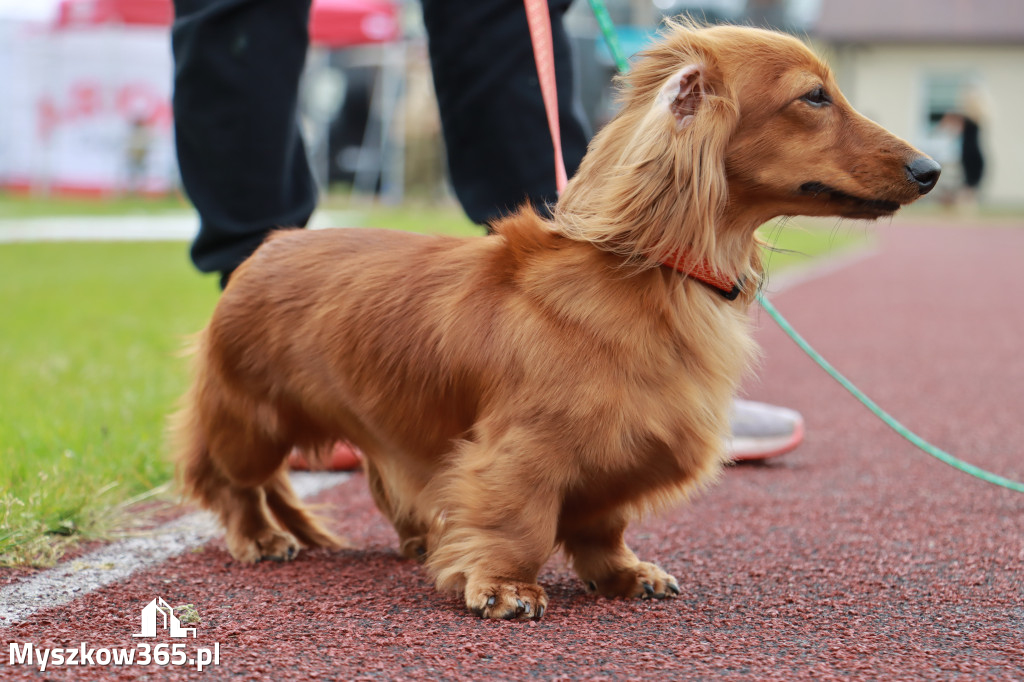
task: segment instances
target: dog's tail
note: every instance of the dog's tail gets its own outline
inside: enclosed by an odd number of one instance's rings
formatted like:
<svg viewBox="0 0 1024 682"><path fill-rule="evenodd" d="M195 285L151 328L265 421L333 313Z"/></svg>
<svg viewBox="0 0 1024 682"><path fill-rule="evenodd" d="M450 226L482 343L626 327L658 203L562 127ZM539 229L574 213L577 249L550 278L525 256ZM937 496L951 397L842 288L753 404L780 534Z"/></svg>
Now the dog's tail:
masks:
<svg viewBox="0 0 1024 682"><path fill-rule="evenodd" d="M215 509L219 490L230 483L216 466L211 456L200 403L204 378L204 332L192 339L188 347L182 354L192 356L192 368L194 379L188 391L181 399L178 411L171 416L168 423L168 436L178 487L184 497L198 501L204 508Z"/></svg>

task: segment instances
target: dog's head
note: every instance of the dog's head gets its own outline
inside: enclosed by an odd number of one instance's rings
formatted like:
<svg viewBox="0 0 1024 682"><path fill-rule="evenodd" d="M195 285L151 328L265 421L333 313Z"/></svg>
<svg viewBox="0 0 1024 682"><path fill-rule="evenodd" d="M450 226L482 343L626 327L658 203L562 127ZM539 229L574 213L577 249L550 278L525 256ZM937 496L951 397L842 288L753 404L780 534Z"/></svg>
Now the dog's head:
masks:
<svg viewBox="0 0 1024 682"><path fill-rule="evenodd" d="M559 202L555 217L569 236L594 242L638 262L657 263L667 254L681 250L723 272L740 274L757 268L752 232L764 222L779 215L831 215L855 218L875 218L887 215L932 189L939 175L939 164L856 112L841 94L830 69L796 38L771 31L735 26L704 28L674 22L655 46L643 53L621 83L622 110L595 138L581 167Z"/></svg>
<svg viewBox="0 0 1024 682"><path fill-rule="evenodd" d="M784 34L740 27L718 27L701 32L735 94L741 114L729 143L725 163L731 204L759 211L751 217L763 221L779 215L823 215L870 219L888 215L933 189L941 168L933 160L854 110L841 92L829 67L801 42Z"/></svg>

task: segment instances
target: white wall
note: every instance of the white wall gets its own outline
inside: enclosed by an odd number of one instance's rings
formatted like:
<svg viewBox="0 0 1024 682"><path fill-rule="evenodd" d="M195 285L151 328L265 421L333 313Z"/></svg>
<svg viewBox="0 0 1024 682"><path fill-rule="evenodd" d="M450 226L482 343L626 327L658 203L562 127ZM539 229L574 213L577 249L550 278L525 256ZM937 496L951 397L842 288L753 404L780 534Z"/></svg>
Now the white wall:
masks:
<svg viewBox="0 0 1024 682"><path fill-rule="evenodd" d="M969 73L979 75L990 104L989 120L982 130L982 147L986 162L982 191L983 200L997 204L1024 205L1024 66L1024 46L986 45L857 45L819 49L832 66L845 95L858 110L910 142L923 147L929 146L926 122L926 82L930 74L947 73Z"/></svg>

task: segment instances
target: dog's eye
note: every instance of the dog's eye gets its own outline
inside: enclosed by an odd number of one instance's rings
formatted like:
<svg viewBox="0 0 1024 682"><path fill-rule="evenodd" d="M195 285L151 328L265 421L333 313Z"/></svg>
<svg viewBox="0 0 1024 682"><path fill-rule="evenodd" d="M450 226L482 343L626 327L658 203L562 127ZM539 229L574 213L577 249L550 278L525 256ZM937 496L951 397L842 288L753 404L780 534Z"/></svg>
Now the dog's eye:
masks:
<svg viewBox="0 0 1024 682"><path fill-rule="evenodd" d="M813 89L801 97L802 100L815 107L820 107L832 102L831 98L822 86L818 86Z"/></svg>

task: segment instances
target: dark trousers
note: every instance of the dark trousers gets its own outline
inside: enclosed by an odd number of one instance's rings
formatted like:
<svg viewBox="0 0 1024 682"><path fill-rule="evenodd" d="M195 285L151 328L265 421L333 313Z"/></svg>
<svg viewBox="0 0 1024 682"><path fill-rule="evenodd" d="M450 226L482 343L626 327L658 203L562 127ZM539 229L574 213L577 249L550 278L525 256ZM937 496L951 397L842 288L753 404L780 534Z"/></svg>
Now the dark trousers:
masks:
<svg viewBox="0 0 1024 682"><path fill-rule="evenodd" d="M486 224L529 200L540 209L557 201L553 149L537 75L523 0L422 0L433 78L439 104L451 179L456 195L469 217L477 223ZM570 45L562 20L572 0L549 0L553 37L563 153L568 175L572 177L586 150L589 135L576 113Z"/></svg>
<svg viewBox="0 0 1024 682"><path fill-rule="evenodd" d="M200 215L200 231L192 247L192 259L201 271L229 274L278 226L305 226L316 205L316 190L297 125L298 87L308 45L309 0L174 0L176 16L172 31L175 66L173 103L178 157L184 188ZM528 200L542 208L556 199L553 154L522 0L424 0L423 9L452 182L460 202L472 220L484 225ZM573 174L586 149L587 135L583 124L575 117L571 56L562 18L572 0L550 0L564 153L568 174Z"/></svg>
<svg viewBox="0 0 1024 682"><path fill-rule="evenodd" d="M308 26L310 0L175 0L175 20L171 31L175 62L173 107L178 160L184 188L200 215L200 230L192 248L192 259L200 271L229 273L256 249L270 230L284 226L305 226L316 205L317 193L297 124L298 87L309 43Z"/></svg>

